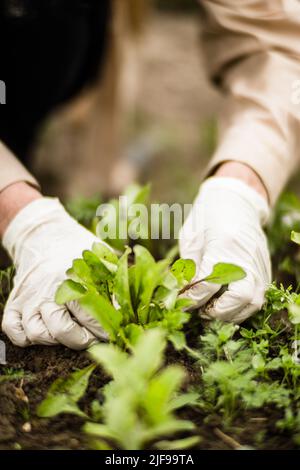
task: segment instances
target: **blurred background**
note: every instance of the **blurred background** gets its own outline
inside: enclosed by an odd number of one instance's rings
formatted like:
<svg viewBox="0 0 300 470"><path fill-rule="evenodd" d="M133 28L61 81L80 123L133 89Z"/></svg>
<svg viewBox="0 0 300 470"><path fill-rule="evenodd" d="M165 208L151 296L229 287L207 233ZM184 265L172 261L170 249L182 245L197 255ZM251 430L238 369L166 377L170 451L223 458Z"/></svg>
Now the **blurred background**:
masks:
<svg viewBox="0 0 300 470"><path fill-rule="evenodd" d="M34 151L35 173L42 182L44 193L58 195L65 200L79 195L89 197L95 194L101 194L107 197L118 194L132 181L151 182L153 198L162 202L190 202L197 191L203 170L216 145L216 114L222 99L207 81L201 51L199 14L196 0L113 0L113 16L110 32L110 48L105 67L104 77L66 106L56 110L44 124Z"/></svg>

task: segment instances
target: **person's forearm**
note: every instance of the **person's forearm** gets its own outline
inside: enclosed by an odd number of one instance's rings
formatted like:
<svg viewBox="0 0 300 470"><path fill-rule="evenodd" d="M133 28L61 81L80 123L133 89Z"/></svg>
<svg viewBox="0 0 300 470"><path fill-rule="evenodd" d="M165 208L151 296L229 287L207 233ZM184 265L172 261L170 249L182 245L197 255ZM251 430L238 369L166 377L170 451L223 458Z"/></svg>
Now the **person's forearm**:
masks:
<svg viewBox="0 0 300 470"><path fill-rule="evenodd" d="M7 187L2 191L0 193L0 234L1 240L4 233L11 220L16 216L18 212L31 202L37 199L42 197L41 193L36 189L31 186L25 182L17 182Z"/></svg>
<svg viewBox="0 0 300 470"><path fill-rule="evenodd" d="M268 194L266 189L262 181L255 171L251 169L248 165L239 162L233 161L228 161L219 166L213 176L218 177L230 177L242 180L243 181L255 190L268 201Z"/></svg>

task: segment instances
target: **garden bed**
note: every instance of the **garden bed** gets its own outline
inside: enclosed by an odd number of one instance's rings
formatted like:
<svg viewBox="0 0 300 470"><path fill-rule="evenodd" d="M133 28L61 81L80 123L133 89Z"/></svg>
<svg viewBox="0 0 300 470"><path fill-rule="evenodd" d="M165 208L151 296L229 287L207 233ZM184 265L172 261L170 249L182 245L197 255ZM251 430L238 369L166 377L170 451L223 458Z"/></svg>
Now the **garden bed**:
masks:
<svg viewBox="0 0 300 470"><path fill-rule="evenodd" d="M191 447L197 449L235 449L244 448L284 450L299 449L300 441L299 384L300 366L294 355L293 343L298 337L298 292L286 289L291 282L295 288L299 281L298 275L297 246L290 242L291 229L299 230L300 202L293 196L284 196L277 209L269 234L272 253L274 258L277 286L270 287L264 309L240 328L227 324L203 322L196 312L192 312L188 323L184 318L177 331L184 332L187 345L178 344L174 339L162 348L162 364L158 363L157 371L152 371L154 379L169 366L180 365L186 373L180 389L174 386L180 400L181 393L190 395L181 406L174 407L175 420L171 425L179 428L174 433L166 432L169 449L173 440L190 439ZM87 352L75 352L62 347L33 347L21 349L12 345L3 334L0 338L7 346L7 364L0 367L0 449L67 449L80 450L92 448L119 448L110 435L99 440L83 430L83 425L88 421L93 424L105 422L102 407L108 399L103 387L110 383L112 374L106 373L107 367L95 359L97 352L91 358ZM75 413L61 413L45 408L39 408L46 397L60 397L74 386L63 384L54 395L50 388L57 379L67 379L72 372L81 370L96 362L101 365L93 371L89 370L86 382L72 403ZM131 354L125 352L129 344L114 339L114 343L128 356L126 360L130 360ZM157 444L157 439L151 438L142 448L151 448ZM5 275L2 279L2 297L6 296L7 280ZM192 423L187 433L187 426L180 432L179 422ZM173 337L175 331L169 329L166 334L169 339ZM118 379L114 377L114 386L119 386ZM178 267L171 273L178 275ZM78 416L78 410L85 416ZM285 287L280 287L280 282L284 283Z"/></svg>

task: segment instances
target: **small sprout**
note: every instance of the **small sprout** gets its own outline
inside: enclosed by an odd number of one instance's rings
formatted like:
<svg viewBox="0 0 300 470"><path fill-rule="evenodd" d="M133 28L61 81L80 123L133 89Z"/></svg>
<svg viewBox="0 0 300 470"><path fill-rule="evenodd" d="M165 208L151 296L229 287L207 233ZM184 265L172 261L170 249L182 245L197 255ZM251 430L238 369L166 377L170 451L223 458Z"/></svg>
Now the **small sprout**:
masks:
<svg viewBox="0 0 300 470"><path fill-rule="evenodd" d="M172 274L175 276L178 281L180 285L183 284L191 282L195 275L196 271L196 266L193 260L187 259L178 259L173 265L171 269Z"/></svg>

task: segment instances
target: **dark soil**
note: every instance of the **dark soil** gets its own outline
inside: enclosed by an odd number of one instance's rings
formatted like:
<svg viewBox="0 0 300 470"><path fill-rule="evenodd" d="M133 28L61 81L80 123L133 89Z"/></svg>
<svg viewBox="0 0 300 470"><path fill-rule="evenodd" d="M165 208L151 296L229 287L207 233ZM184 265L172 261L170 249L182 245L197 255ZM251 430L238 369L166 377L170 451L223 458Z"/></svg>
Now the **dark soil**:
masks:
<svg viewBox="0 0 300 470"><path fill-rule="evenodd" d="M24 370L24 378L0 383L0 449L81 449L86 448L85 439L80 430L82 424L80 419L70 416L62 416L52 420L40 419L36 417L35 412L37 405L44 397L51 383L58 377L65 376L72 370L86 366L90 361L85 353L74 352L61 347L33 347L26 349L17 348L10 344L6 337L0 336L7 344L7 368L15 370ZM24 423L30 423L31 430L26 429L28 425ZM93 385L90 392L93 393Z"/></svg>

